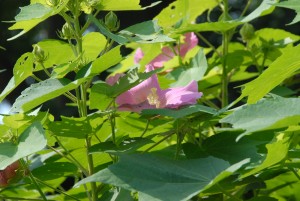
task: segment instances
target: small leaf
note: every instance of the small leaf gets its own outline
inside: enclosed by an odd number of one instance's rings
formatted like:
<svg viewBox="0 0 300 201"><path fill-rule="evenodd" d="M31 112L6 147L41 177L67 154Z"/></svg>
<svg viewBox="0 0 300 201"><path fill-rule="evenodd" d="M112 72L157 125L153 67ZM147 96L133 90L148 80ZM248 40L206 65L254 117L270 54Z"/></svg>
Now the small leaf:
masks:
<svg viewBox="0 0 300 201"><path fill-rule="evenodd" d="M2 170L17 160L24 157L39 151L43 149L46 146L47 142L43 128L41 124L37 122L35 122L30 126L19 136L18 140L18 144L14 144L10 142L0 143L0 170Z"/></svg>

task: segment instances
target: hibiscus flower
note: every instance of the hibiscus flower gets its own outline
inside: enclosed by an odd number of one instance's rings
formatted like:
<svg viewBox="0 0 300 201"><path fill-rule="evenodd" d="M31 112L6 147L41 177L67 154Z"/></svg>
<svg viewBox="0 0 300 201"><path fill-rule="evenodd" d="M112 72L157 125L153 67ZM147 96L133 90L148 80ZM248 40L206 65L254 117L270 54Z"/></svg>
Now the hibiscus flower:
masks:
<svg viewBox="0 0 300 201"><path fill-rule="evenodd" d="M175 109L180 107L186 105L196 104L198 99L202 96L202 92L198 92L198 86L196 81L191 81L187 86L183 87L170 88L164 90L160 88L158 81L157 75L155 74L149 78L138 85L123 93L116 98L116 103L119 105L118 109L124 111L139 112L144 109L165 108L171 108ZM149 72L155 69L151 64L146 66L146 72ZM116 83L117 79L110 78L109 84L113 84L112 79ZM119 78L121 75L115 75Z"/></svg>

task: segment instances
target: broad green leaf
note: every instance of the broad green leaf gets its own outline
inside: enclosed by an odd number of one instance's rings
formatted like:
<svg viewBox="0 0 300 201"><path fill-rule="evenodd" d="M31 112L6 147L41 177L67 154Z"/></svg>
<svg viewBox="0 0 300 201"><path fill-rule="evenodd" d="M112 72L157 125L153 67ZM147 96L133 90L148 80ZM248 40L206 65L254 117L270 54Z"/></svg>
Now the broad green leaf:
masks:
<svg viewBox="0 0 300 201"><path fill-rule="evenodd" d="M105 47L106 42L106 38L101 34L97 32L91 32L82 37L84 38L82 40L83 54L84 54L83 57L86 63L90 62L94 60L98 57L100 53Z"/></svg>
<svg viewBox="0 0 300 201"><path fill-rule="evenodd" d="M192 23L196 20L197 16L199 16L205 12L206 10L210 10L214 8L214 7L218 5L218 1L208 0L177 0L169 5L168 7L163 9L154 19L157 19L159 25L165 28L167 28L171 27L177 23L181 20L185 21L182 23Z"/></svg>
<svg viewBox="0 0 300 201"><path fill-rule="evenodd" d="M121 46L117 46L111 50L95 60L92 64L89 70L87 75L96 75L106 70L114 65L118 64L123 58L120 50Z"/></svg>
<svg viewBox="0 0 300 201"><path fill-rule="evenodd" d="M228 132L223 132L212 136L204 140L202 144L203 144L201 148L197 145L189 143L183 144L183 149L188 158L197 158L209 155L215 157L228 161L231 165L239 162L245 159L249 158L252 163L262 159L262 156L258 152L258 146L263 145L271 141L273 137L273 133L262 135L261 133L255 134L257 135L246 136L240 140L236 141L237 137L239 136L240 132L226 131Z"/></svg>
<svg viewBox="0 0 300 201"><path fill-rule="evenodd" d="M77 171L77 167L73 164L68 162L50 162L52 163L47 163L44 165L33 170L32 173L35 177L43 181L52 180L63 177L75 175Z"/></svg>
<svg viewBox="0 0 300 201"><path fill-rule="evenodd" d="M104 83L97 83L92 86L90 96L89 94L90 105L89 103L89 108L92 109L105 110L113 100L113 97L110 97L110 88L111 88L108 84Z"/></svg>
<svg viewBox="0 0 300 201"><path fill-rule="evenodd" d="M72 117L73 118L61 116L61 121L56 121L52 122L48 125L48 129L50 130L52 134L56 136L69 137L75 138L84 139L89 135L92 135L94 132L92 128L88 118L84 117L80 118L76 118Z"/></svg>
<svg viewBox="0 0 300 201"><path fill-rule="evenodd" d="M255 174L259 172L276 164L277 164L285 159L288 153L289 148L291 140L289 137L285 137L282 139L278 140L278 141L271 144L267 144L266 146L268 151L266 158L261 165L242 175L242 178Z"/></svg>
<svg viewBox="0 0 300 201"><path fill-rule="evenodd" d="M203 105L189 105L191 106L183 107L185 108L174 110L176 109L148 109L142 110L142 115L157 115L168 116L177 119L177 118L181 118L192 114L200 112L216 115L217 113L218 112L214 109Z"/></svg>
<svg viewBox="0 0 300 201"><path fill-rule="evenodd" d="M299 1L297 0L287 0L289 1L285 1L275 4L275 6L282 7L290 9L295 10L296 14L296 15L293 20L290 24L292 24L296 23L300 21L300 8Z"/></svg>
<svg viewBox="0 0 300 201"><path fill-rule="evenodd" d="M100 4L100 6L101 10L105 10L109 11L111 10L115 11L132 10L141 10L151 7L156 5L161 2L157 2L153 3L152 4L146 7L141 7L141 5L139 5L140 1L141 0L102 0Z"/></svg>
<svg viewBox="0 0 300 201"><path fill-rule="evenodd" d="M15 18L16 21L23 21L28 20L41 18L52 10L50 9L52 8L44 6L43 4L37 3L35 4L33 4L23 7L20 8L20 12Z"/></svg>
<svg viewBox="0 0 300 201"><path fill-rule="evenodd" d="M242 93L239 99L248 96L247 102L251 104L259 100L269 92L283 81L293 75L296 71L300 69L300 62L299 55L297 54L300 49L300 46L284 49L282 55L277 59L257 78L250 82L245 84L243 88Z"/></svg>
<svg viewBox="0 0 300 201"><path fill-rule="evenodd" d="M170 75L172 75L177 81L172 84L171 83L171 87L185 86L194 80L197 81L203 80L202 79L207 69L207 63L205 55L203 51L204 50L199 50L197 54L192 60L189 68L188 69L178 68L171 72Z"/></svg>
<svg viewBox="0 0 300 201"><path fill-rule="evenodd" d="M50 40L45 40L38 43L36 44L38 45L44 50L45 54L47 57L46 61L43 63L46 68L52 67L55 65L63 64L68 63L74 60L75 58L73 51L69 44L65 42L59 40L55 40L49 39ZM34 71L43 70L42 66L38 64L35 68Z"/></svg>
<svg viewBox="0 0 300 201"><path fill-rule="evenodd" d="M25 53L18 59L15 65L13 70L14 76L12 77L7 85L0 95L0 102L12 91L27 78L32 75L33 65L33 57L32 53Z"/></svg>
<svg viewBox="0 0 300 201"><path fill-rule="evenodd" d="M36 107L45 102L61 95L68 91L74 89L80 85L84 80L84 79L77 80L72 82L66 79L48 79L35 84L33 84L22 92L21 94L16 100L12 107L11 112L26 112Z"/></svg>
<svg viewBox="0 0 300 201"><path fill-rule="evenodd" d="M9 30L17 30L21 29L22 31L18 34L17 35L10 38L7 40L13 40L26 33L38 24L51 16L58 14L62 9L64 9L67 4L69 0L64 0L63 2L52 8L51 9L42 4L38 3L31 4L27 6L21 8L21 12L17 15L15 19L15 23L13 26L9 27Z"/></svg>
<svg viewBox="0 0 300 201"><path fill-rule="evenodd" d="M17 144L14 144L10 142L0 143L0 170L2 170L12 163L19 159L39 151L43 149L46 145L47 141L44 135L44 131L42 126L40 123L36 122L30 126L19 136Z"/></svg>
<svg viewBox="0 0 300 201"><path fill-rule="evenodd" d="M246 130L240 137L249 133L269 128L272 126L279 128L288 126L296 124L299 119L300 112L300 108L298 106L300 103L300 98L284 98L274 95L274 97L261 100L255 104L242 106L233 111L234 112L219 121L222 123L228 123L232 124L233 128ZM286 121L281 122L281 120L285 120L286 118L290 118Z"/></svg>
<svg viewBox="0 0 300 201"><path fill-rule="evenodd" d="M166 198L169 200L186 200L197 194L204 189L210 184L214 182L214 179L230 166L226 161L211 157L199 159L179 161L156 157L145 154L139 155L121 155L118 163L107 168L97 173L78 182L75 186L94 181L106 183L121 187L130 190L135 190L141 193L148 195L149 198L163 200Z"/></svg>

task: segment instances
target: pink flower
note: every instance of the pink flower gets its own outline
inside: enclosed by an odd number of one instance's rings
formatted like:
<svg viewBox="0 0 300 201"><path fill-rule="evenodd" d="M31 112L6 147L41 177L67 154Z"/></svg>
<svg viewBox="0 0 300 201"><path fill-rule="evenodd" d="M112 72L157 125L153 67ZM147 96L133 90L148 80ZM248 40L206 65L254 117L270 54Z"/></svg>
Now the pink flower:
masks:
<svg viewBox="0 0 300 201"><path fill-rule="evenodd" d="M10 180L16 176L16 172L19 168L19 162L17 161L8 166L3 170L0 170L0 187L4 187L8 185Z"/></svg>
<svg viewBox="0 0 300 201"><path fill-rule="evenodd" d="M198 99L202 96L202 92L198 92L198 86L196 81L190 82L187 86L183 87L171 88L164 90L161 89L159 85L157 75L155 74L143 82L118 96L116 102L119 106L119 110L128 111L139 112L144 109L165 108L171 108L175 109L185 105L196 104ZM154 70L154 67L151 65L146 65L146 72Z"/></svg>
<svg viewBox="0 0 300 201"><path fill-rule="evenodd" d="M183 58L187 53L190 50L195 47L198 43L198 39L194 33L192 31L191 33L187 33L183 36L185 36L184 43L176 46L175 45L174 50L171 48L167 46L162 48L162 53L160 54L152 60L149 64L151 64L154 68L158 68L163 67L164 62L171 60L174 56L178 55ZM141 49L142 48L138 48L135 53L134 58L134 62L137 63L143 58L144 54Z"/></svg>

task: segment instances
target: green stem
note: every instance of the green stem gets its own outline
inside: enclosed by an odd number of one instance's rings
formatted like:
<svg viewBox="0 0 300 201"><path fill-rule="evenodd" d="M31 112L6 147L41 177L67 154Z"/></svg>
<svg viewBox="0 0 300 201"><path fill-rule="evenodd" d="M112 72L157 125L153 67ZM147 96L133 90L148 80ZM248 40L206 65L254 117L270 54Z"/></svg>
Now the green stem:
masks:
<svg viewBox="0 0 300 201"><path fill-rule="evenodd" d="M34 185L40 194L43 200L44 201L48 201L45 195L38 184L31 172L26 162L22 159L20 159L20 162L22 166L26 169L31 180Z"/></svg>
<svg viewBox="0 0 300 201"><path fill-rule="evenodd" d="M222 187L220 184L216 184L216 185L220 190L221 192L227 196L232 200L237 201L242 201L242 200L235 196L229 193L224 189Z"/></svg>
<svg viewBox="0 0 300 201"><path fill-rule="evenodd" d="M221 96L222 108L226 107L228 104L228 79L227 64L226 57L228 53L228 49L230 38L230 36L229 31L225 31L224 33L223 31L223 41L222 48L223 46L222 54L223 58L222 63L222 92ZM229 19L228 16L229 16L228 11L228 0L223 0L223 12L224 20L228 20Z"/></svg>
<svg viewBox="0 0 300 201"><path fill-rule="evenodd" d="M299 180L300 180L300 176L294 168L289 168L297 178Z"/></svg>
<svg viewBox="0 0 300 201"><path fill-rule="evenodd" d="M252 0L248 0L248 1L240 16L241 17L245 15L248 9L252 2Z"/></svg>
<svg viewBox="0 0 300 201"><path fill-rule="evenodd" d="M140 137L143 137L147 131L150 123L150 120L148 118L146 126L143 132Z"/></svg>
<svg viewBox="0 0 300 201"><path fill-rule="evenodd" d="M44 71L48 77L51 77L51 74L50 73L44 65L43 62L40 62L40 64L42 67Z"/></svg>
<svg viewBox="0 0 300 201"><path fill-rule="evenodd" d="M154 144L144 151L142 152L145 153L149 151L164 141L174 134L175 134L175 131L173 130L169 130L171 131L168 131L162 134L166 134L166 136Z"/></svg>

